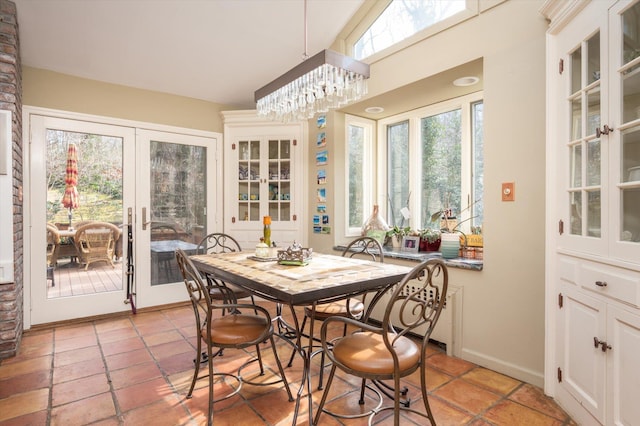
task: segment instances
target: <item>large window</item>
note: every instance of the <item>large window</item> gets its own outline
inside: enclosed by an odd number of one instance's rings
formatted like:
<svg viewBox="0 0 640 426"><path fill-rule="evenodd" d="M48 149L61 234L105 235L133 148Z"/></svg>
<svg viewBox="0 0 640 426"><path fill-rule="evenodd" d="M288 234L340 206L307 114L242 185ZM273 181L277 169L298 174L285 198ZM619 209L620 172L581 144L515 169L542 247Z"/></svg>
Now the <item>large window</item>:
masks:
<svg viewBox="0 0 640 426"><path fill-rule="evenodd" d="M346 236L353 236L360 235L364 221L370 216L373 203L373 177L372 173L373 165L373 134L374 122L372 121L352 116L346 116L346 151L345 156L346 174L348 178L346 182Z"/></svg>
<svg viewBox="0 0 640 426"><path fill-rule="evenodd" d="M482 116L483 109L482 94L478 93L420 109L381 121L379 131L382 145L386 147L386 178L387 200L386 218L390 226L410 227L414 229L439 228L439 220L432 222L432 214L448 209L447 215L461 222L461 230L469 231L471 226L481 226L483 214L483 157Z"/></svg>
<svg viewBox="0 0 640 426"><path fill-rule="evenodd" d="M352 55L357 59L367 58L390 47L406 42L411 43L414 38L424 38L453 25L471 16L477 12L477 5L475 1L467 0L387 0L387 2L378 2L373 6L369 16L363 19L363 27L356 30L354 35L349 37L353 50Z"/></svg>

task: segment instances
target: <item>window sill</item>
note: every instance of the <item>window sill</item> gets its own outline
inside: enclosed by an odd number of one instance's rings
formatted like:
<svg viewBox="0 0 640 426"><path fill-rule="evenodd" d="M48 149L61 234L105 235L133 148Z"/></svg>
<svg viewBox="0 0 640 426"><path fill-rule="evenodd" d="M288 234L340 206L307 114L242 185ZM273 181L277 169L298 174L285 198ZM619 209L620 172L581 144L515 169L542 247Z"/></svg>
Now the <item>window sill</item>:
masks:
<svg viewBox="0 0 640 426"><path fill-rule="evenodd" d="M396 250L393 250L387 247L383 247L384 256L387 258L392 258L410 261L421 262L433 258L442 258L440 252L408 252ZM454 258L452 259L443 259L445 263L448 267L456 268L479 271L483 270L483 260L460 258ZM341 252L347 247L345 246L337 246L333 249Z"/></svg>

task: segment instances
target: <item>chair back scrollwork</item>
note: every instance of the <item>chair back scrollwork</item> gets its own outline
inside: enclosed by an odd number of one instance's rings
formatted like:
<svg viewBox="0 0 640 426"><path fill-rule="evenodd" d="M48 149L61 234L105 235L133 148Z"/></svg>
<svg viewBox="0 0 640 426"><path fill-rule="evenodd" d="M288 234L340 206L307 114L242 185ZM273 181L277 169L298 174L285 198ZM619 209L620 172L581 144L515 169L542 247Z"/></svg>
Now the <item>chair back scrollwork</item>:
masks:
<svg viewBox="0 0 640 426"><path fill-rule="evenodd" d="M381 245L378 240L371 237L359 237L351 242L343 251L342 256L345 257L355 257L364 258L368 260L384 262L384 253Z"/></svg>
<svg viewBox="0 0 640 426"><path fill-rule="evenodd" d="M239 243L230 235L223 233L211 233L204 237L197 247L197 254L236 252L242 251Z"/></svg>

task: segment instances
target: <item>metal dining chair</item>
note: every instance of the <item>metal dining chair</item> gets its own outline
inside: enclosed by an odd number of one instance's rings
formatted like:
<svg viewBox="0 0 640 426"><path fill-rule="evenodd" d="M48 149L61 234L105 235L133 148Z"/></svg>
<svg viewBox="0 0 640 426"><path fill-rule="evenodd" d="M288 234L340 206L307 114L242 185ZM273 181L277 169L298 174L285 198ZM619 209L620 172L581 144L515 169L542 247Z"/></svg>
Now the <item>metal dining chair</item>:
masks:
<svg viewBox="0 0 640 426"><path fill-rule="evenodd" d="M230 235L218 232L209 234L202 239L197 247L196 254L224 253L231 252L238 252L242 251L241 247L237 240ZM210 295L213 300L222 300L226 303L237 303L237 300L249 297L252 304L256 304L253 295L247 291L233 285L218 280L219 285L209 282ZM209 281L213 278L205 274L205 278Z"/></svg>
<svg viewBox="0 0 640 426"><path fill-rule="evenodd" d="M300 330L304 330L307 320L312 318L316 321L323 321L330 317L335 316L354 318L358 319L362 317L364 310L364 305L363 301L354 298L350 298L324 303L320 303L316 305L314 310L312 306L305 306L304 311L305 315L302 322ZM384 262L384 253L381 245L378 240L367 236L357 238L349 243L342 253L342 257L359 258L363 258L367 260ZM321 351L321 366L324 367L320 369L318 389L321 390L323 385L325 353ZM295 352L292 354L288 365L291 366ZM347 331L347 326L344 325L343 336Z"/></svg>
<svg viewBox="0 0 640 426"><path fill-rule="evenodd" d="M394 392L393 405L383 406L379 405L370 412L369 425L378 413L388 410L394 410L394 426L400 425L400 411L406 411L427 418L431 424L435 426L435 420L429 404L427 393L426 374L427 347L431 333L436 325L445 302L448 284L448 270L442 259L429 259L416 266L404 277L400 283L391 289L391 297L386 307L381 326L377 327L351 318L334 316L326 319L321 328L321 339L323 350L332 362L331 371L314 420L314 425L318 423L323 412L329 412L324 407L337 369L351 375L370 380L392 380ZM422 399L426 411L422 412L402 405L400 397L401 388L400 380L416 371L419 370ZM356 327L356 331L340 338L328 340L327 331L335 322ZM424 327L425 331L419 341L410 338L409 334L416 334L417 327Z"/></svg>
<svg viewBox="0 0 640 426"><path fill-rule="evenodd" d="M195 316L197 331L197 355L201 353L203 343L206 348L208 371L208 390L209 394L208 417L208 425L213 425L213 404L237 394L241 390L243 383L262 386L269 386L282 382L287 392L290 402L294 400L276 350L273 327L270 314L267 310L259 306L251 304L225 303L216 304L210 294L209 288L196 268L183 251L179 249L176 252L176 259L192 304ZM224 349L243 349L254 345L256 349L256 357L241 366L236 375L225 373L215 373L213 368L214 348L219 352ZM273 352L280 376L278 380L266 382L255 382L242 377L242 369L250 362L259 362L259 376L264 375L264 368L259 344L269 341ZM237 385L234 390L223 396L216 399L214 395L214 376L222 376L235 378ZM186 397L191 399L197 379L200 369L200 362L195 362L194 373L190 387ZM214 316L215 311L227 310L227 315ZM213 279L214 285L219 285L217 280ZM257 313L248 315L247 311L252 311Z"/></svg>

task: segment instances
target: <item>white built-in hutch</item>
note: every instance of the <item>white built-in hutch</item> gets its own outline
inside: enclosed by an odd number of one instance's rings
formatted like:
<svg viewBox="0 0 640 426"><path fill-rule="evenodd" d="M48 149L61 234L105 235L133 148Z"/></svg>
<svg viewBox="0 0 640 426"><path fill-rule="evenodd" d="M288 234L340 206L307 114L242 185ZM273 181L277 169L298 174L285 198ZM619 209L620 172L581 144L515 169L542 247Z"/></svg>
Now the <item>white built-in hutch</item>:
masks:
<svg viewBox="0 0 640 426"><path fill-rule="evenodd" d="M611 0L577 1L554 0L545 2L541 12L550 20L547 42L547 150L546 335L545 389L580 425L640 425L640 5L639 1Z"/></svg>
<svg viewBox="0 0 640 426"><path fill-rule="evenodd" d="M307 134L306 121L291 123L274 122L258 117L255 110L222 112L224 123L224 231L235 237L239 242L243 250L253 251L263 233L263 216L270 216L272 239L281 247L286 247L295 241L302 244L306 243L303 225L305 221L305 151Z"/></svg>

